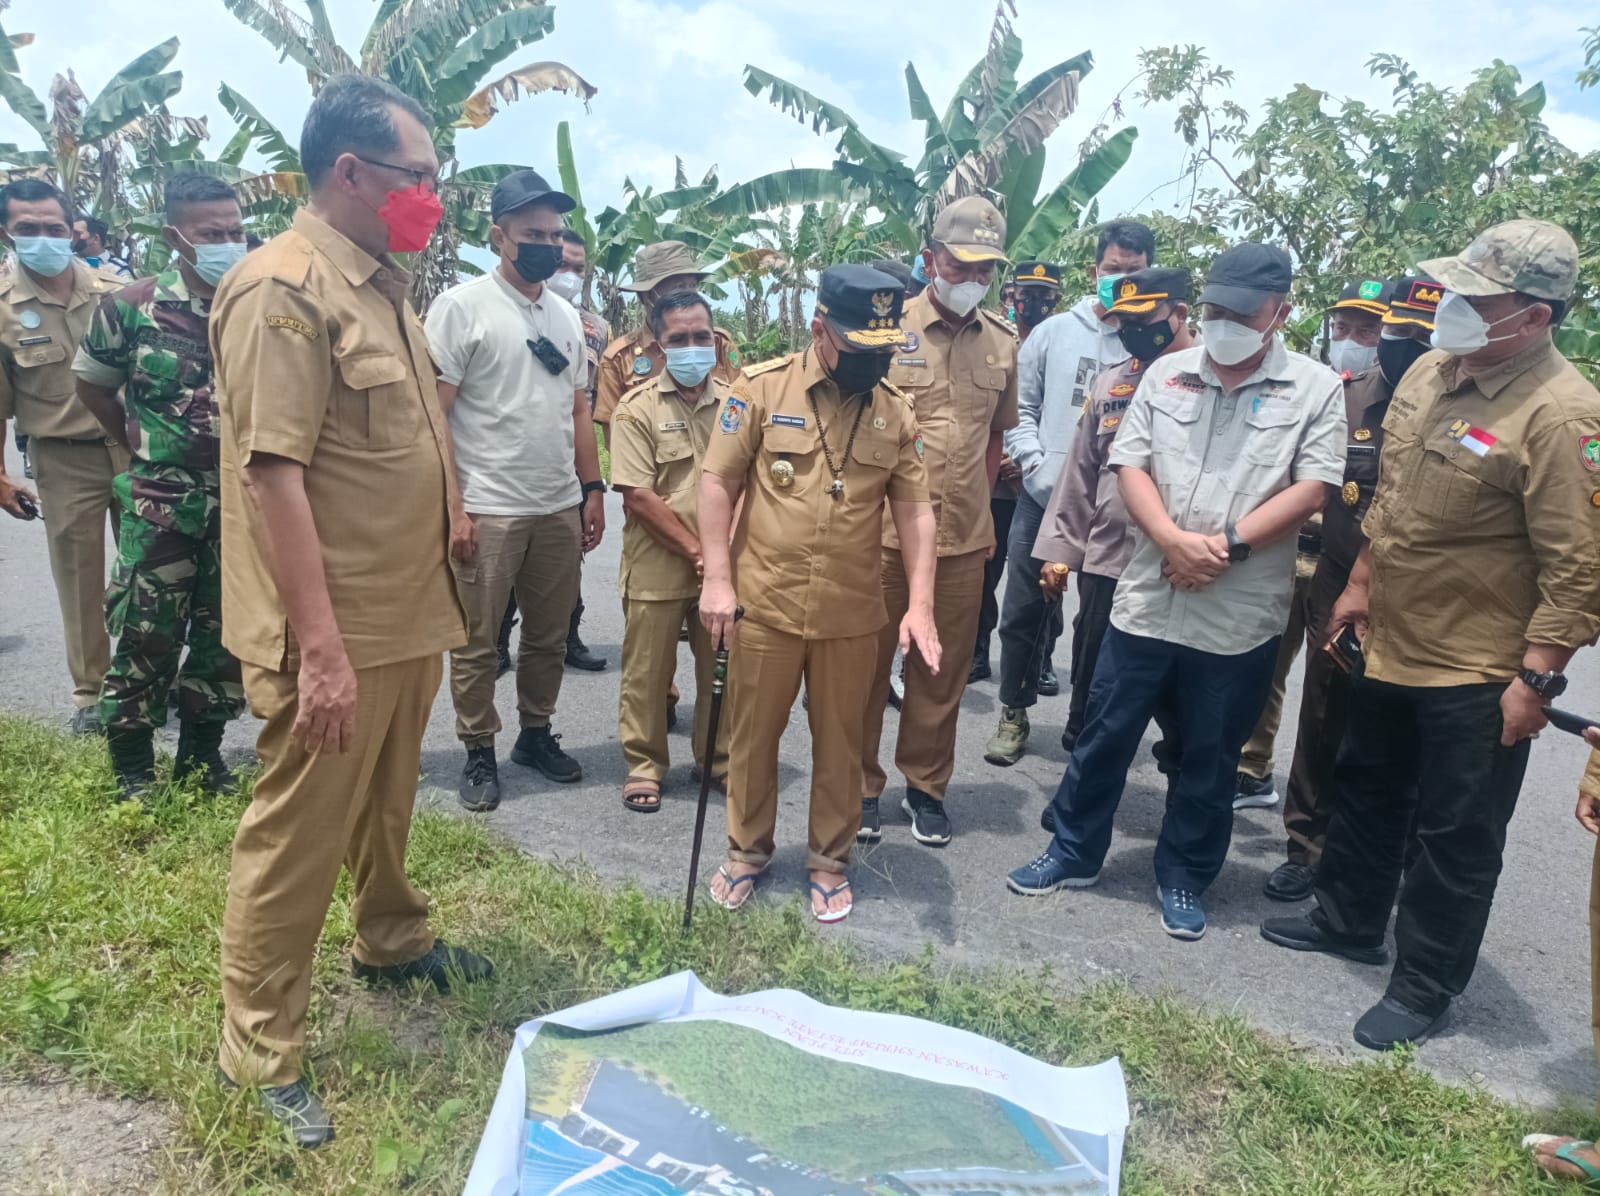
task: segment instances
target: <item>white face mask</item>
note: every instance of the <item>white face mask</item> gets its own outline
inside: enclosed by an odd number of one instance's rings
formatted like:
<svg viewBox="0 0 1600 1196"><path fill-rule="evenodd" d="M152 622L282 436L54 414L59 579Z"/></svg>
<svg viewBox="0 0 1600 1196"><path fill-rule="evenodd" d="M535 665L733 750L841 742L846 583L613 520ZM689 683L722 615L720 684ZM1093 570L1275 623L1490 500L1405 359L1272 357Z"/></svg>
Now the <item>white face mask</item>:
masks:
<svg viewBox="0 0 1600 1196"><path fill-rule="evenodd" d="M1244 324L1231 320L1207 320L1201 322L1201 334L1205 352L1214 362L1226 366L1237 365L1261 350L1269 335Z"/></svg>
<svg viewBox="0 0 1600 1196"><path fill-rule="evenodd" d="M583 275L562 269L546 280L546 285L554 292L569 303L576 304L582 291L583 283Z"/></svg>
<svg viewBox="0 0 1600 1196"><path fill-rule="evenodd" d="M1347 373L1353 376L1369 369L1377 363L1378 353L1377 346L1364 345L1350 338L1331 341L1329 348L1329 359L1331 368L1340 373Z"/></svg>
<svg viewBox="0 0 1600 1196"><path fill-rule="evenodd" d="M1507 336L1493 337L1488 334L1493 327L1522 315L1519 310L1492 323L1485 321L1462 294L1446 291L1438 306L1431 341L1432 347L1457 356L1469 355L1496 341L1514 339Z"/></svg>
<svg viewBox="0 0 1600 1196"><path fill-rule="evenodd" d="M942 277L934 279L933 285L936 295L942 306L956 315L965 317L975 309L987 293L989 288L988 284L976 281L953 284Z"/></svg>

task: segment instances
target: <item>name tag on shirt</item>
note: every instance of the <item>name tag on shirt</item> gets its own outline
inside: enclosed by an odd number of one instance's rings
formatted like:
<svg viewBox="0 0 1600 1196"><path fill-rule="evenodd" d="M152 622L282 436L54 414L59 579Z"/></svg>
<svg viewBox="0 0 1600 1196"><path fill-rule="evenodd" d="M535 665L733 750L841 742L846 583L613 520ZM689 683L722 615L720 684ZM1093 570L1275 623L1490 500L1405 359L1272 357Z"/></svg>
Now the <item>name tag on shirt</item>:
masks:
<svg viewBox="0 0 1600 1196"><path fill-rule="evenodd" d="M663 432L683 430L687 430L688 426L687 422L679 420L662 422L658 425L658 430Z"/></svg>
<svg viewBox="0 0 1600 1196"><path fill-rule="evenodd" d="M52 339L51 335L40 335L20 338L18 342L19 347L24 347L35 346L43 344L51 343Z"/></svg>
<svg viewBox="0 0 1600 1196"><path fill-rule="evenodd" d="M807 425L806 417L793 415L773 414L770 419L772 426L784 426L804 429Z"/></svg>

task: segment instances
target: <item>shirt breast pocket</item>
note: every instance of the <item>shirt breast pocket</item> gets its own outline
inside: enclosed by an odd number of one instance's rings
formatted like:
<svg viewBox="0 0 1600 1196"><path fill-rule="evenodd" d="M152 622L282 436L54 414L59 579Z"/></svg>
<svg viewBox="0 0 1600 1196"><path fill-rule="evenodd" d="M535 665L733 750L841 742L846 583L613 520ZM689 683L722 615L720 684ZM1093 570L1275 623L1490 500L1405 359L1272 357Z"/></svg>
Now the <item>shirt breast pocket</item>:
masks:
<svg viewBox="0 0 1600 1196"><path fill-rule="evenodd" d="M892 469L898 460L898 448L896 443L885 437L859 437L852 447L852 462L875 471L886 471Z"/></svg>
<svg viewBox="0 0 1600 1196"><path fill-rule="evenodd" d="M1252 465L1269 470L1287 470L1292 463L1298 439L1297 430L1300 414L1285 403L1271 402L1252 409L1245 417L1245 434L1243 440L1243 456Z"/></svg>
<svg viewBox="0 0 1600 1196"><path fill-rule="evenodd" d="M1480 474L1481 466L1479 460L1471 455L1450 457L1433 448L1423 451L1414 498L1416 512L1439 527L1464 529L1475 524L1477 514L1489 488L1487 481Z"/></svg>
<svg viewBox="0 0 1600 1196"><path fill-rule="evenodd" d="M414 385L404 362L394 353L382 351L349 355L335 360L340 382L336 390L334 420L336 440L353 448L383 450L404 447L414 442L418 427L418 404Z"/></svg>
<svg viewBox="0 0 1600 1196"><path fill-rule="evenodd" d="M655 467L657 482L657 492L662 495L671 495L693 487L697 482L693 446L686 435L667 433L658 440L655 447Z"/></svg>
<svg viewBox="0 0 1600 1196"><path fill-rule="evenodd" d="M979 416L986 422L997 407L1001 394L1006 386L1007 374L1003 368L985 366L976 367L973 373L973 387L972 400Z"/></svg>
<svg viewBox="0 0 1600 1196"><path fill-rule="evenodd" d="M1162 459L1157 468L1181 467L1188 459L1196 423L1199 419L1201 410L1198 396L1180 395L1159 392L1151 396L1150 405L1152 460Z"/></svg>
<svg viewBox="0 0 1600 1196"><path fill-rule="evenodd" d="M14 359L18 367L17 386L27 394L42 394L51 389L49 367L58 365L67 359L67 346L57 343L19 348L14 350ZM68 374L66 388L70 390L72 383Z"/></svg>
<svg viewBox="0 0 1600 1196"><path fill-rule="evenodd" d="M758 458L758 475L757 484L783 501L807 495L824 472L817 458L821 456L816 434L809 425L804 429L770 425L763 430L762 445ZM824 479L824 484L832 482L831 476Z"/></svg>

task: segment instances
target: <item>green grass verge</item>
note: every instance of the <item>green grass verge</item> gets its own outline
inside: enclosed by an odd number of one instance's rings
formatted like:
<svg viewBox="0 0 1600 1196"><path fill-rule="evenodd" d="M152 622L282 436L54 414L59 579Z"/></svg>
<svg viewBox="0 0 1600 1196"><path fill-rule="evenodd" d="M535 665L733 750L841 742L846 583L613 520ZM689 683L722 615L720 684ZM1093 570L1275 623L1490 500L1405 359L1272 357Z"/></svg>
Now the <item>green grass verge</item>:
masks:
<svg viewBox="0 0 1600 1196"><path fill-rule="evenodd" d="M317 1085L338 1118L338 1141L311 1156L296 1153L246 1099L220 1091L213 1072L219 1012L217 942L231 839L241 800L209 801L187 787L159 791L148 808L111 805L103 748L0 715L0 1069L15 1074L54 1064L95 1090L157 1099L172 1111L176 1132L164 1166L170 1191L330 1192L459 1192L516 1025L529 1017L687 967L722 992L791 986L829 1003L915 1015L975 1031L1052 1062L1081 1065L1120 1055L1134 1108L1125 1172L1129 1195L1235 1193L1334 1194L1556 1192L1520 1154L1519 1137L1534 1128L1594 1135L1600 1122L1582 1109L1539 1114L1435 1081L1405 1058L1340 1067L1251 1029L1242 1018L1198 1013L1178 1001L1107 982L1064 994L1052 975L980 975L947 968L931 955L900 967L866 962L818 935L795 904L728 915L706 903L686 941L673 904L516 854L467 821L434 814L417 818L411 841L412 876L433 896L435 924L451 939L485 950L500 968L495 981L447 998L362 993L347 975L352 928L348 889L340 885L316 964L310 1044Z"/></svg>

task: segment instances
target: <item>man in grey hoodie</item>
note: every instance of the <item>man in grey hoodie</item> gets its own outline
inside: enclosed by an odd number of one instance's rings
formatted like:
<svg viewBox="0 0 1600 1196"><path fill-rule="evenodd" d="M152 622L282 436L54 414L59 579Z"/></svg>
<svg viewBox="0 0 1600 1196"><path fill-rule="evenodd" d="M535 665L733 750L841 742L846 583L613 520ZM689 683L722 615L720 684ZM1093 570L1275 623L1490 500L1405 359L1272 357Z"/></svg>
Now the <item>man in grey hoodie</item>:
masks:
<svg viewBox="0 0 1600 1196"><path fill-rule="evenodd" d="M1105 322L1114 280L1155 263L1154 237L1149 228L1133 220L1114 220L1103 226L1098 239L1094 270L1099 286L1068 310L1043 321L1024 345L1018 360L1020 424L1005 434L1004 451L1022 470L1023 485L1009 534L1007 578L1000 623L1002 712L999 727L986 746L985 759L992 764L1009 767L1023 755L1029 732L1027 709L1036 703L1041 667L1061 621L1060 606L1046 601L1039 583L1041 564L1031 552L1054 486L1069 451L1085 399L1096 374L1127 357L1114 324Z"/></svg>

